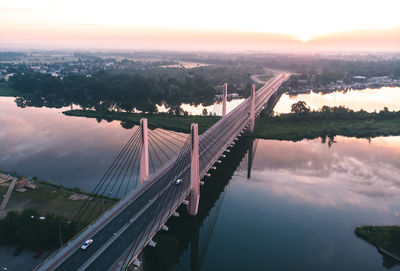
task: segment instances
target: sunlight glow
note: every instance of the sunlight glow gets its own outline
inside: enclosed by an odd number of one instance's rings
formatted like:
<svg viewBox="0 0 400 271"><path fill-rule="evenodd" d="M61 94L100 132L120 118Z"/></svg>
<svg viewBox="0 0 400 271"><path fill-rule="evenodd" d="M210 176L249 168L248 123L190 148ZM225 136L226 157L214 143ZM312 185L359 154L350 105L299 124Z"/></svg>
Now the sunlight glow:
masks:
<svg viewBox="0 0 400 271"><path fill-rule="evenodd" d="M47 31L49 37L60 30L72 32L80 31L92 34L91 28L97 30L96 35L103 35L112 34L116 29L129 35L131 33L145 33L149 31L158 32L161 36L171 32L182 31L190 32L203 31L227 31L259 33L275 33L293 36L304 42L308 41L318 36L352 30L377 29L400 26L400 17L397 12L400 8L400 2L396 0L366 1L358 0L351 1L345 0L339 0L332 2L313 0L296 1L292 0L270 1L255 0L241 1L215 0L192 1L174 0L166 1L158 0L134 1L122 0L107 1L103 0L95 1L61 0L57 1L43 0L15 0L13 1L1 1L0 6L0 34L4 31L14 32L14 37L18 36L18 31L27 32L37 29Z"/></svg>

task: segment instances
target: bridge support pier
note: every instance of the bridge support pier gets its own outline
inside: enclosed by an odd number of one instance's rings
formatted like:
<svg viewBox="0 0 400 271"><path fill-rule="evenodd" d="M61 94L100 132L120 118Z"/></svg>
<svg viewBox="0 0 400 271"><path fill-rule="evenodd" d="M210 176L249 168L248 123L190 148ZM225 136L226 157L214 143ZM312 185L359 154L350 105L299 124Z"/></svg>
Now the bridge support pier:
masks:
<svg viewBox="0 0 400 271"><path fill-rule="evenodd" d="M148 139L148 130L147 119L143 117L140 121L141 137L141 142L142 146L141 150L140 169L140 183L143 183L149 179L149 160Z"/></svg>
<svg viewBox="0 0 400 271"><path fill-rule="evenodd" d="M250 179L251 177L251 172L253 160L253 145L254 141L252 139L249 145L248 158L248 166L247 175L247 179Z"/></svg>
<svg viewBox="0 0 400 271"><path fill-rule="evenodd" d="M224 83L223 92L223 96L222 113L222 117L225 117L227 112L227 83Z"/></svg>
<svg viewBox="0 0 400 271"><path fill-rule="evenodd" d="M249 129L251 133L252 132L254 131L255 119L255 97L256 99L255 90L255 86L253 83L251 91L251 97L250 114L250 125Z"/></svg>
<svg viewBox="0 0 400 271"><path fill-rule="evenodd" d="M199 200L200 196L200 188L199 165L199 149L198 128L198 124L191 124L191 153L190 186L189 203L187 206L187 210L190 215L196 215L198 211Z"/></svg>

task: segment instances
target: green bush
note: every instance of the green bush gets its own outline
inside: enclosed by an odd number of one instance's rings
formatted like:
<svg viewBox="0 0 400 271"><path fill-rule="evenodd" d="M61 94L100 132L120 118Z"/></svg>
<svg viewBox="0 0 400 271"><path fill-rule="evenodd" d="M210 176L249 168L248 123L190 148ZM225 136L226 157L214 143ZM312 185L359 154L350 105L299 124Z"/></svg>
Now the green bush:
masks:
<svg viewBox="0 0 400 271"><path fill-rule="evenodd" d="M0 220L0 244L5 245L18 245L35 250L48 249L54 248L60 246L60 238L63 243L72 238L77 232L76 224L67 220L67 218L51 214L45 215L43 218L36 210L30 209L26 209L20 213L13 211L7 213L6 217L2 220Z"/></svg>

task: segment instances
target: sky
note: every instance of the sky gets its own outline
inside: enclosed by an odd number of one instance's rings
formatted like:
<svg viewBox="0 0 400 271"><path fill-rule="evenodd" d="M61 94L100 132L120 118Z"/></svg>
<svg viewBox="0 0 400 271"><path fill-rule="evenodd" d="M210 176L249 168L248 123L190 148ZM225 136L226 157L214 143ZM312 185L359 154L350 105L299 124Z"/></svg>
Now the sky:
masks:
<svg viewBox="0 0 400 271"><path fill-rule="evenodd" d="M94 48L144 49L233 50L343 50L400 51L400 0L337 0L333 1L309 0L281 0L277 1L259 0L236 1L232 0L204 0L200 1L186 0L115 0L111 1L73 0L15 0L0 2L0 47L15 46L15 47Z"/></svg>

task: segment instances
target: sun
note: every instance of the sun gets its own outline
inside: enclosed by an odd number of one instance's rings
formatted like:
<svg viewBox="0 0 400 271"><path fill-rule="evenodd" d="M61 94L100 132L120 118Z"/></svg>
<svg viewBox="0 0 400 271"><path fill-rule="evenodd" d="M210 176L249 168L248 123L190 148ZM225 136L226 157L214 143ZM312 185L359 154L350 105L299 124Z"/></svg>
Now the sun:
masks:
<svg viewBox="0 0 400 271"><path fill-rule="evenodd" d="M305 43L311 38L310 35L304 34L299 34L301 35L297 35L300 40Z"/></svg>

